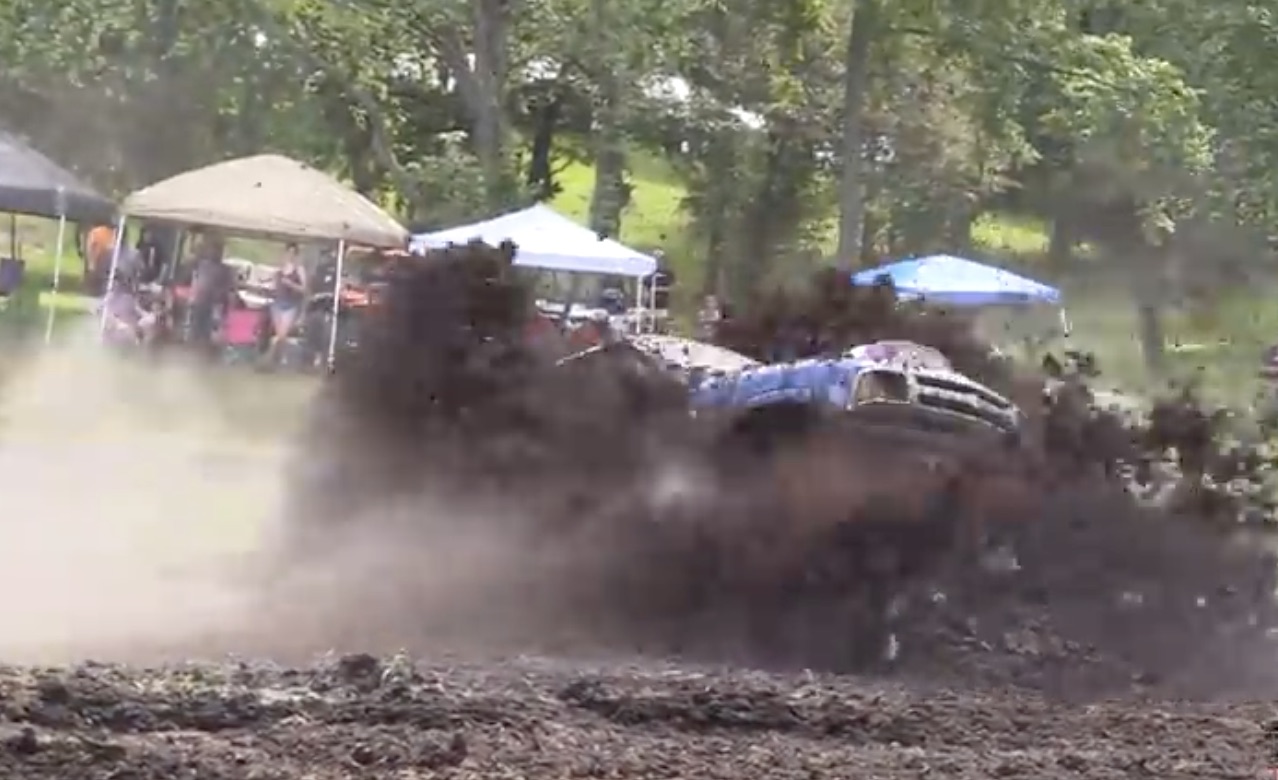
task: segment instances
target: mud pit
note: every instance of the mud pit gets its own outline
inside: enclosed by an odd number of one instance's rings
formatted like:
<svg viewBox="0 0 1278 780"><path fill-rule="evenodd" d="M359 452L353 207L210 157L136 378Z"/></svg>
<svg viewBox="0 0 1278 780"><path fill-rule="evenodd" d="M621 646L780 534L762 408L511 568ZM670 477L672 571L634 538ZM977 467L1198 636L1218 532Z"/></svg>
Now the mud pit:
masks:
<svg viewBox="0 0 1278 780"><path fill-rule="evenodd" d="M847 777L850 766L874 776L1252 777L1269 762L1259 729L1275 714L1267 705L1236 703L1278 691L1275 650L1266 637L1274 575L1270 557L1203 524L1140 509L1100 473L1097 444L1141 446L1068 423L1056 434L1085 451L1057 460L957 449L933 476L884 439L842 435L802 438L767 467L742 465L707 426L689 424L678 388L610 359L549 370L562 344L522 345L525 295L501 255L466 248L400 278L363 348L326 387L297 450L281 546L243 621L193 621L199 630L148 648L147 660L237 655L287 662L325 650L389 654L406 647L423 662L355 656L290 670L256 661L150 671L100 666L0 673L0 771L25 778L555 777L574 776ZM733 346L759 354L769 332L785 332L799 352L835 348L841 339L905 335L948 351L963 369L1015 394L1019 381L943 322L840 319L845 301L743 323ZM1020 570L993 573L952 554L978 526L992 528L1015 548ZM880 657L887 635L900 644L894 661Z"/></svg>
<svg viewBox="0 0 1278 780"><path fill-rule="evenodd" d="M246 664L187 668L162 673L89 666L54 672L8 670L0 675L0 770L6 777L155 780L195 776L202 780L371 778L754 777L809 778L860 776L912 778L930 775L959 778L1123 777L1250 778L1266 765L1260 724L1270 717L1269 708L1147 703L1065 707L1029 695L926 692L874 681L676 668L653 664L638 667L529 659L410 668L403 660L355 657L297 671Z"/></svg>

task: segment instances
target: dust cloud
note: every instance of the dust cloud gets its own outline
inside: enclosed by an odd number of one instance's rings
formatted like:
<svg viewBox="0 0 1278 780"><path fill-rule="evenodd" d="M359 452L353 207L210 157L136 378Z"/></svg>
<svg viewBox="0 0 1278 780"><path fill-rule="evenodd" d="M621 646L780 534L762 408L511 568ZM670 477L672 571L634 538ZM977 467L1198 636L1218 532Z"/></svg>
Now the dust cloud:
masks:
<svg viewBox="0 0 1278 780"><path fill-rule="evenodd" d="M444 637L463 638L469 647L502 641L499 635L531 619L528 582L555 562L534 560L495 529L508 526L509 502L474 502L448 507L427 494L362 509L379 517L375 524L353 520L348 538L327 537L327 553L316 559L297 554L283 522L287 468L298 456L288 422L309 404L315 380L206 370L179 355L155 359L114 354L101 348L91 325L17 363L0 392L0 493L4 499L6 528L0 551L0 590L10 596L0 603L0 659L8 663L61 664L85 660L157 663L233 654L300 660L334 649L387 651L438 644Z"/></svg>
<svg viewBox="0 0 1278 780"><path fill-rule="evenodd" d="M251 596L249 571L278 510L280 437L246 435L227 420L225 386L211 386L194 366L170 360L160 363L132 360L102 351L90 324L55 345L36 350L9 371L0 398L0 493L3 497L5 530L0 550L0 588L7 596L0 604L0 657L8 662L59 663L80 659L132 660L138 652L230 626L242 620Z"/></svg>

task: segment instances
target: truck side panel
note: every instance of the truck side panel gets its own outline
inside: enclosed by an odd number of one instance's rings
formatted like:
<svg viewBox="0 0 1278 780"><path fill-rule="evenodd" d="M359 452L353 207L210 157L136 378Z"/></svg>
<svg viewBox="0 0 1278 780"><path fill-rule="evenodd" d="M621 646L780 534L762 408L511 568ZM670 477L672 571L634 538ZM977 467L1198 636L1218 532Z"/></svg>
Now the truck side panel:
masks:
<svg viewBox="0 0 1278 780"><path fill-rule="evenodd" d="M811 403L844 405L851 391L852 379L859 370L845 361L813 360L796 363L772 365L747 370L735 375L709 380L692 392L693 406L712 406L736 408L747 408L780 403Z"/></svg>

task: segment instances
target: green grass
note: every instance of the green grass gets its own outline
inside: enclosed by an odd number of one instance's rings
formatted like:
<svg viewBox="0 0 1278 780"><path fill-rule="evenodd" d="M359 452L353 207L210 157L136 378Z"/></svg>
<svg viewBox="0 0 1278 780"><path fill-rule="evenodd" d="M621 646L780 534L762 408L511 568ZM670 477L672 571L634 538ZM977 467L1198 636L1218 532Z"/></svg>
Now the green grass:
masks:
<svg viewBox="0 0 1278 780"><path fill-rule="evenodd" d="M1030 258L1043 255L1048 249L1048 237L1046 227L1041 221L1026 217L1001 214L983 214L977 218L972 229L973 244L994 255Z"/></svg>
<svg viewBox="0 0 1278 780"><path fill-rule="evenodd" d="M16 242L10 242L10 230L0 231L0 241L5 242L1 253L9 255L11 243L16 243L19 257L26 261L26 274L22 288L8 299L0 311L0 328L3 332L3 340L9 343L32 341L43 336L51 321L55 332L61 331L92 311L94 306L93 299L78 293L82 280L81 260L75 249L75 234L70 228L64 237L59 292L51 290L57 259L57 224L53 221L21 217L10 225L16 225Z"/></svg>
<svg viewBox="0 0 1278 780"><path fill-rule="evenodd" d="M688 219L683 207L686 192L670 165L656 156L637 152L631 158L631 177L633 188L630 202L623 212L619 241L642 251L667 248L674 242L682 242ZM557 177L562 190L549 204L558 211L583 224L588 220L590 202L595 179L593 166L576 162L568 165Z"/></svg>
<svg viewBox="0 0 1278 780"><path fill-rule="evenodd" d="M1064 301L1074 329L1070 339L1054 341L1048 348L1058 350L1064 347L1094 353L1103 374L1094 384L1098 389L1117 390L1148 396L1167 392L1169 387L1193 379L1201 381L1204 394L1211 400L1237 406L1250 403L1263 386L1257 376L1261 356L1278 334L1278 317L1267 294L1250 291L1223 293L1216 302L1211 321L1184 311L1168 311L1164 317L1166 361L1164 376L1154 377L1147 371L1139 341L1137 314L1128 292L1118 285L1101 285L1094 281L1088 285L1063 283Z"/></svg>

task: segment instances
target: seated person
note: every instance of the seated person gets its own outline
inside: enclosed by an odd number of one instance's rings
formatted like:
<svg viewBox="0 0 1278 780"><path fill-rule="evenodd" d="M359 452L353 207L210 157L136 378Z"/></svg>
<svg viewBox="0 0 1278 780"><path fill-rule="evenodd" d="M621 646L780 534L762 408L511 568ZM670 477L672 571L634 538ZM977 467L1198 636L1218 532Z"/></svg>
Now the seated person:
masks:
<svg viewBox="0 0 1278 780"><path fill-rule="evenodd" d="M221 321L220 340L224 346L250 348L256 351L259 343L259 333L262 322L262 315L260 311L250 308L237 294L233 296Z"/></svg>
<svg viewBox="0 0 1278 780"><path fill-rule="evenodd" d="M131 285L124 280L117 280L112 289L105 297L102 305L105 319L105 335L107 339L116 342L139 344L150 344L154 339L157 323L157 317L142 305Z"/></svg>

